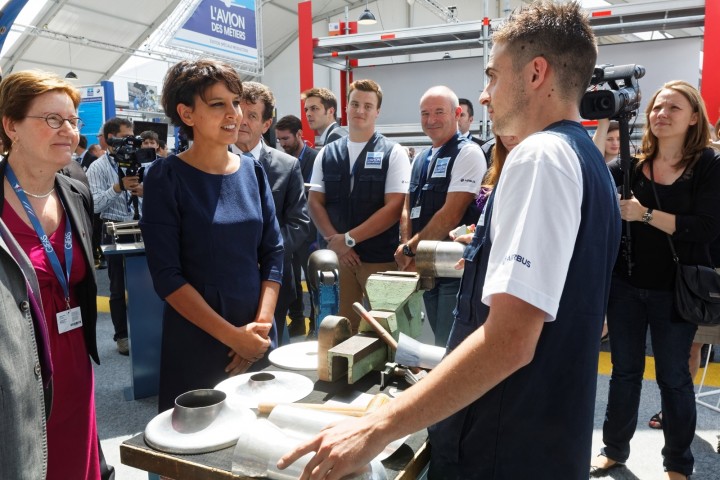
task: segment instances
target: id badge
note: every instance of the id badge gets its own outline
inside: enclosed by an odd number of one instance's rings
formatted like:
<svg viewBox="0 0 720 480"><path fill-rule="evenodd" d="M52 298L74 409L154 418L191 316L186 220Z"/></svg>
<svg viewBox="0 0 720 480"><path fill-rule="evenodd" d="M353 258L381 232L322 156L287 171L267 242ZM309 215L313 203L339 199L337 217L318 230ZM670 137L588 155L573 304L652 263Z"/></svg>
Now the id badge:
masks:
<svg viewBox="0 0 720 480"><path fill-rule="evenodd" d="M421 209L421 207L420 206L416 206L411 209L410 216L411 219L415 219L420 217Z"/></svg>
<svg viewBox="0 0 720 480"><path fill-rule="evenodd" d="M75 307L64 311L56 313L56 317L58 324L58 330L60 334L73 330L82 326L81 312L80 307Z"/></svg>

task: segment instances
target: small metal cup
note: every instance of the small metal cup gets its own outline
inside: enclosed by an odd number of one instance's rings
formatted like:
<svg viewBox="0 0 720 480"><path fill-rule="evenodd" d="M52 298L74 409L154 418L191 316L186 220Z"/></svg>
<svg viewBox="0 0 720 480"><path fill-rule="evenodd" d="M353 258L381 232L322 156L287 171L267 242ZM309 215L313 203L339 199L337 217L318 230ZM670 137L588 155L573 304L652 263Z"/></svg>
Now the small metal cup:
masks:
<svg viewBox="0 0 720 480"><path fill-rule="evenodd" d="M210 425L220 412L224 404L227 395L222 391L211 389L200 389L187 392L177 397L175 401L175 406L172 413L171 420L172 427L179 433L194 433L202 430Z"/></svg>

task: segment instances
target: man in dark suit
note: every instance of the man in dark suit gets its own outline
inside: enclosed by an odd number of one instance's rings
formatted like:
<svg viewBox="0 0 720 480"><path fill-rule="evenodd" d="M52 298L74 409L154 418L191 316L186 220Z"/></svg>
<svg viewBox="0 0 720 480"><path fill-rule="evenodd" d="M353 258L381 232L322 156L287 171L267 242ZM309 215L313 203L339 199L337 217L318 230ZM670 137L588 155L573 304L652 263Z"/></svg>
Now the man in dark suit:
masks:
<svg viewBox="0 0 720 480"><path fill-rule="evenodd" d="M348 135L348 131L337 123L335 116L337 111L337 101L335 96L329 89L323 88L312 88L302 93L301 98L304 102L304 111L309 125L319 136L318 141L314 144L319 147L326 145L336 140Z"/></svg>
<svg viewBox="0 0 720 480"><path fill-rule="evenodd" d="M482 146L484 142L480 139L472 135L470 131L471 126L474 119L474 108L472 102L465 98L459 98L459 103L462 110L460 117L458 120L458 129L462 135L480 146Z"/></svg>
<svg viewBox="0 0 720 480"><path fill-rule="evenodd" d="M318 151L306 145L303 138L302 124L300 119L292 114L282 117L275 125L277 140L285 152L299 159L303 177L305 184L309 183L315 159ZM310 232L307 238L293 255L292 261L297 298L291 304L289 308L289 315L291 322L289 329L290 336L304 335L306 333L301 272L308 278L308 257L317 247L316 241L317 229L311 221L310 226ZM309 333L313 333L315 329L315 315L313 303L310 301Z"/></svg>
<svg viewBox="0 0 720 480"><path fill-rule="evenodd" d="M304 190L304 184L299 161L290 155L268 146L262 140L262 135L270 128L275 104L274 96L266 86L256 82L244 82L240 103L243 115L240 125L237 141L233 150L255 158L264 168L271 188L276 209L276 213L284 244L285 252L283 280L275 312L275 318L278 331L278 343L282 345L285 332L286 317L289 305L296 297L291 259L293 254L308 236L310 220Z"/></svg>

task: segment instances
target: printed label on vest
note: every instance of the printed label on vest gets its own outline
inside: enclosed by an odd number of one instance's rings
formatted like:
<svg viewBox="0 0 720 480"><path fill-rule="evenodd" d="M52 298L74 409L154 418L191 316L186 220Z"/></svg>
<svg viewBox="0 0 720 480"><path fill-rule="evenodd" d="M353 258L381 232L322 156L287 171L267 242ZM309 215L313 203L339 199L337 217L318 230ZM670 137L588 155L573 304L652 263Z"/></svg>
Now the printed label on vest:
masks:
<svg viewBox="0 0 720 480"><path fill-rule="evenodd" d="M365 165L365 169L382 169L383 152L367 152L366 156Z"/></svg>
<svg viewBox="0 0 720 480"><path fill-rule="evenodd" d="M448 166L451 159L449 156L444 158L438 158L436 161L433 172L431 176L433 178L446 178Z"/></svg>

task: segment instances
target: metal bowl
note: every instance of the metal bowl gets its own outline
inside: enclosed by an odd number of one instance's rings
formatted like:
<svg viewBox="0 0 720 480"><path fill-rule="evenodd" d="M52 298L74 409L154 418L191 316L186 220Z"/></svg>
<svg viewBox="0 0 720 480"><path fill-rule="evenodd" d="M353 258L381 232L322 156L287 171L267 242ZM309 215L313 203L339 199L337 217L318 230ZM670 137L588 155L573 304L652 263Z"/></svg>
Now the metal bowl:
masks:
<svg viewBox="0 0 720 480"><path fill-rule="evenodd" d="M208 389L200 389L187 392L177 397L175 401L175 406L172 413L171 422L173 429L180 433L194 433L202 430L210 425L217 416L223 407L226 398L226 394L220 390Z"/></svg>

